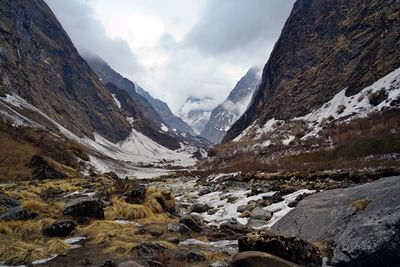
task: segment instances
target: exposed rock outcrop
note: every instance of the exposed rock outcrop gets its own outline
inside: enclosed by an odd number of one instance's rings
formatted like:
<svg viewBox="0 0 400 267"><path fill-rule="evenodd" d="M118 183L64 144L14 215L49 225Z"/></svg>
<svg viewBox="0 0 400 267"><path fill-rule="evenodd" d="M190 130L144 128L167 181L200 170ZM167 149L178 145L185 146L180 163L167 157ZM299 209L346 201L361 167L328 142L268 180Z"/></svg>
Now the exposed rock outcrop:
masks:
<svg viewBox="0 0 400 267"><path fill-rule="evenodd" d="M224 102L216 107L211 113L210 119L200 135L214 143L220 143L225 134L238 118L245 112L247 107L256 88L259 84L260 76L260 70L256 68L251 68L239 81Z"/></svg>
<svg viewBox="0 0 400 267"><path fill-rule="evenodd" d="M379 0L367 1L357 0L353 1L327 0L297 0L270 57L264 68L260 88L255 94L251 105L241 118L234 124L224 139L224 143L233 139L256 120L258 124L263 124L268 120L272 118L285 120L304 115L320 107L336 94L347 87L347 95L352 95L394 70L400 66L400 41L399 37L400 29L400 2Z"/></svg>
<svg viewBox="0 0 400 267"><path fill-rule="evenodd" d="M43 0L33 1L18 0L14 1L0 0L0 44L1 56L0 73L1 87L9 94L17 94L56 121L79 136L87 136L93 138L93 133L96 132L114 142L120 141L130 134L130 125L118 108L109 92L78 52L58 21L52 12Z"/></svg>
<svg viewBox="0 0 400 267"><path fill-rule="evenodd" d="M400 261L400 177L382 178L374 182L344 189L329 190L312 195L299 202L298 206L271 228L284 236L297 236L311 242L318 241L334 241L332 261L332 266L392 266Z"/></svg>

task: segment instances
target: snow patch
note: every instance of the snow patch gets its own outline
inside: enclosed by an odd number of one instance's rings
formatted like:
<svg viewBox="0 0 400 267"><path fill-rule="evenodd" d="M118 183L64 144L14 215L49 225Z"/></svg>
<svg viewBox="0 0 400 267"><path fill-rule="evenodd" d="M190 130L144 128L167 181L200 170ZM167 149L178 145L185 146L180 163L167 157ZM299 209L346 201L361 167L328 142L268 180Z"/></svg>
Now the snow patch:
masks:
<svg viewBox="0 0 400 267"><path fill-rule="evenodd" d="M119 109L121 109L121 104L119 100L117 99L115 94L111 94L113 98Z"/></svg>

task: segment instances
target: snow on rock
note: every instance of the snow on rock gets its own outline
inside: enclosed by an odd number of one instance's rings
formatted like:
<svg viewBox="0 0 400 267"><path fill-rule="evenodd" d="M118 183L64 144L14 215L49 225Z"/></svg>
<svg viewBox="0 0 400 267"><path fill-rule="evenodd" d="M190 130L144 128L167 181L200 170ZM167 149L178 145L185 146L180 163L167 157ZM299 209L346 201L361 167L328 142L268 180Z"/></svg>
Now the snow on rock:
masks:
<svg viewBox="0 0 400 267"><path fill-rule="evenodd" d="M169 128L162 123L161 128L162 131L167 132L169 131Z"/></svg>
<svg viewBox="0 0 400 267"><path fill-rule="evenodd" d="M304 139L318 135L324 123L329 121L346 122L359 118L363 118L374 112L382 111L384 109L391 106L393 102L400 99L400 68L398 68L356 94L348 97L346 95L346 88L339 92L329 101L317 109L304 116L294 118L289 121L280 121L273 118L266 122L264 125L260 126L257 121L244 130L241 134L234 139L235 143L246 137L250 137L255 140L262 139L262 135L266 133L270 133L280 129L282 125L298 121L304 121L308 126L311 131L301 138ZM387 97L379 103L373 103L373 97L380 93ZM285 139L281 140L283 144L287 145L294 140L293 136L289 136ZM288 133L281 132L282 135L287 136Z"/></svg>
<svg viewBox="0 0 400 267"><path fill-rule="evenodd" d="M238 222L245 224L248 222L248 218L237 218L237 216L240 214L236 211L239 206L247 204L249 201L262 199L263 196L271 196L276 192L270 192L248 197L246 195L252 191L250 190L237 190L237 191L226 193L226 194L220 191L211 193L201 196L197 201L202 204L207 204L215 208L220 207L220 209L214 214L210 215L206 213L202 213L201 215L210 225L214 225L218 226L222 223L232 218L236 218L238 219ZM228 197L238 197L237 201L234 203L228 203ZM226 196L221 200L222 195Z"/></svg>
<svg viewBox="0 0 400 267"><path fill-rule="evenodd" d="M117 99L115 94L112 94L112 96L119 109L121 109L121 104L119 100Z"/></svg>
<svg viewBox="0 0 400 267"><path fill-rule="evenodd" d="M266 196L271 196L275 194L275 192L269 192L251 196L246 195L252 191L250 190L237 190L232 192L224 193L220 191L207 194L198 198L198 203L207 204L219 210L216 213L211 215L206 212L200 214L209 224L218 226L222 223L227 221L232 218L236 218L239 223L247 224L250 218L240 218L237 216L241 213L237 212L237 207L248 204L251 201L256 201ZM289 212L292 208L287 205L299 196L305 194L311 194L317 192L314 190L302 189L283 197L284 200L278 203L273 204L264 208L265 212L270 212L274 214L271 220L265 222L264 226L258 228L269 228ZM228 203L228 197L239 198L233 203Z"/></svg>
<svg viewBox="0 0 400 267"><path fill-rule="evenodd" d="M45 127L35 122L22 114L12 107L28 109L40 115L58 128L60 132L55 134L60 134L69 139L84 145L103 156L102 157L90 155L90 162L93 167L100 171L105 171L118 170L117 174L140 176L153 177L158 174L167 174L168 170L161 170L157 168L151 171L144 170L144 168L137 167L137 165L159 163L164 160L179 166L193 166L197 161L191 156L190 149L186 146L178 151L171 150L160 145L152 140L148 137L134 129L126 139L118 143L113 143L95 132L94 134L95 140L85 137L79 137L58 123L22 98L17 95L8 95L4 97L0 97L0 106L2 114L7 114L7 117L13 119L15 125L26 125L45 129ZM134 123L133 118L127 118L130 123ZM122 161L118 163L114 161Z"/></svg>

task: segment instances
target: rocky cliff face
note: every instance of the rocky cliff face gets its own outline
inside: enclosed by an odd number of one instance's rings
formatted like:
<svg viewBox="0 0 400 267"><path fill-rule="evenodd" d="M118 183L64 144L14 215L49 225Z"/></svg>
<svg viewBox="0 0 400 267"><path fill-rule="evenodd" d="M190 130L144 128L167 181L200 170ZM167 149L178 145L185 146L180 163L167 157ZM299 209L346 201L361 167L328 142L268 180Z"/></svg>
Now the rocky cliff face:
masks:
<svg viewBox="0 0 400 267"><path fill-rule="evenodd" d="M114 142L118 141L126 137L131 131L130 125L113 100L111 95L95 74L78 53L71 41L49 8L42 0L32 1L19 0L13 1L0 0L0 91L2 95L9 94L16 94L29 102L53 119L80 136L84 135L93 138L93 133L96 132Z"/></svg>
<svg viewBox="0 0 400 267"><path fill-rule="evenodd" d="M241 118L235 123L225 137L225 142L233 139L256 120L258 124L262 124L272 118L279 119L288 119L304 115L320 107L339 92L346 88L346 95L349 96L359 92L363 88L396 69L400 66L400 2L392 0L352 1L330 0L298 0L295 4L292 12L283 29L280 37L263 72L261 85L254 98L254 102Z"/></svg>
<svg viewBox="0 0 400 267"><path fill-rule="evenodd" d="M245 111L258 84L260 78L259 73L260 70L256 68L251 68L240 80L224 102L216 107L212 112L208 122L201 134L200 135L214 143L220 143L226 133L233 124Z"/></svg>
<svg viewBox="0 0 400 267"><path fill-rule="evenodd" d="M180 118L174 115L166 103L160 100L153 97L146 91L144 89L128 79L124 77L111 68L106 62L99 57L94 55L86 55L85 58L88 63L91 67L102 80L105 83L113 83L118 87L126 91L134 98L143 98L151 105L150 109L154 109L159 115L162 119L171 129L175 129L178 131L190 134L195 135L193 129L188 125ZM144 108L149 109L147 103L144 103Z"/></svg>

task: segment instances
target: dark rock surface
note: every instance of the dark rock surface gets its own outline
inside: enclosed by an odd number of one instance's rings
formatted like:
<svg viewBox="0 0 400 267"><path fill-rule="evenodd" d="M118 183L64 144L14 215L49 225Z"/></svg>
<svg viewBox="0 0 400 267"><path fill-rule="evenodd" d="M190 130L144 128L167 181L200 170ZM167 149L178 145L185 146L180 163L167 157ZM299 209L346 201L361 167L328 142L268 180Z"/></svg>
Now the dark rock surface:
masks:
<svg viewBox="0 0 400 267"><path fill-rule="evenodd" d="M146 197L146 187L142 185L138 185L138 186L129 192L123 195L126 198L126 202L133 204L141 204L145 201Z"/></svg>
<svg viewBox="0 0 400 267"><path fill-rule="evenodd" d="M202 232L203 230L202 228L196 220L196 219L189 215L184 217L179 220L179 223L183 224L189 228L191 230L195 232Z"/></svg>
<svg viewBox="0 0 400 267"><path fill-rule="evenodd" d="M83 197L84 198L80 198L69 201L71 202L66 203L64 208L62 212L65 215L71 216L75 218L85 217L90 218L100 219L104 219L104 213L103 206L100 200L99 200L95 198Z"/></svg>
<svg viewBox="0 0 400 267"><path fill-rule="evenodd" d="M25 220L29 218L30 217L28 211L25 209L21 207L16 207L7 210L1 214L0 215L0 221L2 220L6 221L17 220Z"/></svg>
<svg viewBox="0 0 400 267"><path fill-rule="evenodd" d="M250 251L259 251L266 252L301 265L302 266L322 266L322 259L319 250L310 243L299 238L295 237L290 237L286 238L269 232L260 232L258 233L251 233L239 238L239 252Z"/></svg>
<svg viewBox="0 0 400 267"><path fill-rule="evenodd" d="M86 55L85 58L88 63L91 67L102 80L105 83L111 83L116 85L117 87L126 91L133 97L137 99L143 97L161 117L164 122L173 129L177 129L179 131L195 135L193 129L188 125L180 118L173 114L167 104L164 102L151 96L148 92L138 85L126 78L121 75L112 69L104 60L97 56L93 55ZM147 108L149 107L143 106Z"/></svg>
<svg viewBox="0 0 400 267"><path fill-rule="evenodd" d="M273 255L264 252L256 251L246 251L248 252L243 252L236 254L233 258L231 262L231 267L265 267L301 267L298 265L290 262Z"/></svg>
<svg viewBox="0 0 400 267"><path fill-rule="evenodd" d="M0 42L2 51L0 68L1 80L6 81L5 85L7 93L17 94L59 123L79 136L85 135L94 139L93 133L96 132L112 141L117 142L129 135L131 128L129 123L121 112L110 94L75 48L72 42L48 6L43 0L31 1L16 0L14 1L0 0L0 19ZM31 111L27 115L57 131L59 130L42 116Z"/></svg>
<svg viewBox="0 0 400 267"><path fill-rule="evenodd" d="M74 221L58 221L60 222L56 222L50 225L43 230L43 234L50 237L62 237L69 236L72 231L74 230L77 225Z"/></svg>
<svg viewBox="0 0 400 267"><path fill-rule="evenodd" d="M257 123L262 124L272 118L285 120L304 115L321 106L343 89L348 88L346 94L352 95L394 70L400 66L399 34L400 30L400 1L393 1L373 0L369 1L357 0L351 1L297 0L289 17L263 71L261 85L254 95L253 100L249 108L228 132L223 141L226 142L233 139L257 119Z"/></svg>
<svg viewBox="0 0 400 267"><path fill-rule="evenodd" d="M382 178L377 181L349 188L329 190L312 195L299 202L297 207L275 224L272 229L285 236L297 236L311 242L318 241L334 241L333 256L330 264L337 266L392 266L400 261L400 177ZM361 207L355 205L355 201L367 204Z"/></svg>

